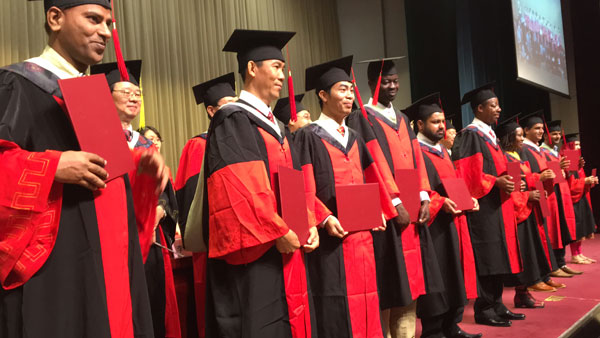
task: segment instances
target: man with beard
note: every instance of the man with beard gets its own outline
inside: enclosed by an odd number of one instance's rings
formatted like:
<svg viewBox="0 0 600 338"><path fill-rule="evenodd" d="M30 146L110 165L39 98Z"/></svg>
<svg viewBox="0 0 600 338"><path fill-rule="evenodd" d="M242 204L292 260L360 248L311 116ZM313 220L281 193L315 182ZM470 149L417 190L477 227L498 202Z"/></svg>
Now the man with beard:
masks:
<svg viewBox="0 0 600 338"><path fill-rule="evenodd" d="M445 118L440 103L439 92L420 99L404 110L410 119L414 121L418 131L417 138L423 151L430 186L433 192L430 205L431 219L428 225L445 288L442 292L430 293L420 296L417 301L417 315L421 318L422 332L421 337L463 337L468 338L481 337L481 334L470 334L461 330L459 326L468 298L477 298L475 262L466 217L453 201L449 199L442 183L443 179L457 177L455 169L447 151L441 144L445 131ZM478 211L478 202L473 197L474 211Z"/></svg>
<svg viewBox="0 0 600 338"><path fill-rule="evenodd" d="M518 246L516 220L513 203L510 196L515 188L510 176L505 174L507 161L499 145L495 134L491 127L498 120L501 110L498 99L493 90L494 83L490 83L464 94L461 104L469 103L476 118L460 134L455 143L453 151L453 159L460 177L464 178L472 196L479 200L480 212L467 214L477 268L478 284L478 297L474 303L475 320L478 324L507 327L512 325L511 320L522 320L526 315L510 312L502 302L503 285L502 280L503 275L521 272L521 261Z"/></svg>
<svg viewBox="0 0 600 338"><path fill-rule="evenodd" d="M348 126L357 131L365 141L385 181L390 195L398 197L399 191L394 180L395 169L418 169L421 204L418 217L418 222L410 223L410 216L399 198L394 198L393 201L399 216L389 222L385 232L373 233L380 300L384 327L390 337L412 337L416 332L416 299L427 292L435 292L443 289L434 250L427 250L432 247L431 240L428 230L424 225L429 221L429 185L420 147L406 115L394 108L392 102L398 91L398 73L392 58L370 62L368 66L368 76L372 97L364 107L366 116L362 114L360 109L350 114L347 119Z"/></svg>
<svg viewBox="0 0 600 338"><path fill-rule="evenodd" d="M0 186L4 187L0 197L0 259L3 263L0 272L0 331L3 337L154 337L137 228L146 224L135 220L154 220L157 192L162 191L168 179L162 158L156 151L133 151L140 175L119 177L107 182L106 161L97 155L81 151L65 107L57 80L82 76L90 65L100 62L111 34L109 28L112 20L109 0L45 0L44 4L48 45L39 57L0 69ZM137 194L146 195L146 203L133 211L133 196Z"/></svg>

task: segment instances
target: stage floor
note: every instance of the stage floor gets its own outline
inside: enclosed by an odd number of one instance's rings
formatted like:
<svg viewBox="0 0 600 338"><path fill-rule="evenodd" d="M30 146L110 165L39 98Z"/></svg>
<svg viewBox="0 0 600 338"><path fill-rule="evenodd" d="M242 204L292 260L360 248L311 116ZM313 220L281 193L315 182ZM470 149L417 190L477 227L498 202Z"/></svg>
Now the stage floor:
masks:
<svg viewBox="0 0 600 338"><path fill-rule="evenodd" d="M584 271L582 275L566 278L555 278L568 286L551 293L541 292L531 292L536 299L545 301L545 309L515 309L513 300L514 294L514 288L505 288L503 296L504 304L512 311L526 314L526 319L522 321L514 321L511 328L499 328L475 324L473 316L473 299L465 309L463 321L460 325L463 330L470 333L482 332L485 337L529 338L546 337L558 337L566 331L600 303L600 236L597 234L595 239L584 241L582 248L585 256L596 259L598 263L587 265L569 264L571 257L569 248L567 248L567 264L575 270ZM585 334L586 338L600 337L600 330L596 335ZM417 323L417 337L420 337L420 323ZM572 336L585 337L581 334Z"/></svg>

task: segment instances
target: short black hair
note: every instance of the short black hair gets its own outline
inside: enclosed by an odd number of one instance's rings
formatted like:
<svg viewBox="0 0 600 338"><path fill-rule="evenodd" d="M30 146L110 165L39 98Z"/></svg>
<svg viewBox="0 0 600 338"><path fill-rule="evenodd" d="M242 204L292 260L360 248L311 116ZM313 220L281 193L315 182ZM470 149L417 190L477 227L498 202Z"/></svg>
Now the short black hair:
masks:
<svg viewBox="0 0 600 338"><path fill-rule="evenodd" d="M47 21L44 24L44 28L47 35L49 36L51 33L52 32L50 27Z"/></svg>
<svg viewBox="0 0 600 338"><path fill-rule="evenodd" d="M158 137L161 142L163 141L162 137L159 132L155 127L151 126L146 126L142 128L138 131L142 136L149 130L154 132Z"/></svg>
<svg viewBox="0 0 600 338"><path fill-rule="evenodd" d="M242 81L245 82L246 75L247 71L247 65L246 63L246 67L240 70L240 74L242 78ZM263 61L252 61L258 66L256 67L261 67L263 63Z"/></svg>

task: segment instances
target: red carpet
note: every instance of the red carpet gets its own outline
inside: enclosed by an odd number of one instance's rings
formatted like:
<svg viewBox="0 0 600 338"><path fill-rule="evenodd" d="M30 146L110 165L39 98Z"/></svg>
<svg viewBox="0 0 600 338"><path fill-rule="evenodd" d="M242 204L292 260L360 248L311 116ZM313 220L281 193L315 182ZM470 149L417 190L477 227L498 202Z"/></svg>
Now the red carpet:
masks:
<svg viewBox="0 0 600 338"><path fill-rule="evenodd" d="M556 278L555 280L567 285L567 287L551 293L531 292L536 299L545 301L545 309L515 309L513 300L514 294L514 288L505 288L503 296L504 304L512 311L526 314L526 319L522 321L514 321L511 328L499 328L475 324L473 316L473 299L465 309L463 321L460 325L463 330L470 333L482 332L485 337L503 337L514 338L525 337L529 338L544 337L558 337L600 302L600 236L596 235L596 239L584 241L582 248L585 256L596 259L598 263L587 265L570 264L570 249L567 247L567 263L571 268L584 272L584 274L570 278ZM420 337L420 323L417 323L417 337Z"/></svg>

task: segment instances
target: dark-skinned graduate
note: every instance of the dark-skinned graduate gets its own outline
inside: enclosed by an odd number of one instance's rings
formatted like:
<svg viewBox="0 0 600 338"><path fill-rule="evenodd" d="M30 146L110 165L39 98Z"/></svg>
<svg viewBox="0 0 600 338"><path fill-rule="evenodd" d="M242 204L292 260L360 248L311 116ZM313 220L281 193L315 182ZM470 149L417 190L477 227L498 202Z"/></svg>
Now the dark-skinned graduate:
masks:
<svg viewBox="0 0 600 338"><path fill-rule="evenodd" d="M428 228L425 226L429 220L429 193L430 189L421 149L407 117L404 113L394 107L392 103L398 91L398 72L394 62L395 57L371 61L360 61L369 62L367 71L368 81L372 96L364 108L353 111L347 119L348 125L359 133L364 139L387 184L390 194L394 196L393 202L398 212L399 216L388 224L385 233L373 233L374 240L380 298L384 327L388 337L401 337L414 335L416 330L416 299L427 292L441 291L443 287ZM396 186L394 178L396 169L418 169L421 205L417 222L411 223L410 216L398 196L400 187Z"/></svg>
<svg viewBox="0 0 600 338"><path fill-rule="evenodd" d="M273 118L269 105L278 98L285 79L284 72L285 62L281 50L293 36L294 32L244 30L236 29L230 37L223 50L236 53L243 86L238 101L223 105L214 115L209 128L206 145L204 169L206 210L203 214L208 218L208 245L206 315L206 337L312 337L316 327L312 318L304 258L304 251L312 251L319 245L318 232L313 225L307 243L300 243L297 234L289 228L278 213L279 204L274 186L279 166L300 169L298 156L285 134L283 124Z"/></svg>
<svg viewBox="0 0 600 338"><path fill-rule="evenodd" d="M421 320L422 330L421 337L480 337L482 334L470 334L462 330L458 325L462 320L464 309L468 299L473 299L477 296L475 264L465 212L459 210L455 202L448 198L441 180L458 177L446 148L441 143L445 136L446 120L441 104L439 93L433 93L417 101L402 111L414 122L419 143L424 155L424 162L431 189L430 218L428 225L444 285L444 291L429 293L420 296L417 301L417 315ZM475 213L478 209L478 201L472 197L474 207L471 211Z"/></svg>
<svg viewBox="0 0 600 338"><path fill-rule="evenodd" d="M510 176L506 174L507 160L499 145L496 135L491 126L496 124L501 112L499 101L493 89L494 84L490 83L466 93L463 97L461 103L469 103L475 116L474 121L460 132L452 151L452 157L460 177L464 179L472 196L479 200L480 212L468 213L467 216L475 258L478 282L478 297L474 304L475 320L478 324L507 327L512 325L511 320L523 320L525 315L511 312L502 302L503 282L502 277L509 274L519 273L522 268L518 244L516 219L513 202L510 195L515 189Z"/></svg>
<svg viewBox="0 0 600 338"><path fill-rule="evenodd" d="M497 126L496 133L501 147L509 162L519 163L520 173L519 185L511 195L514 204L517 221L517 229L523 268L520 273L507 276L504 282L505 286L515 286L514 305L518 308L544 308L544 301L538 301L530 294L529 289L542 292L552 292L557 290L544 281L552 270L552 262L551 249L548 245L544 223L544 219L538 211L540 198L540 194L546 192L537 190L536 185L540 178L540 174L532 172L526 154L522 151L524 140L524 133L522 127L517 123L518 115L514 115Z"/></svg>
<svg viewBox="0 0 600 338"><path fill-rule="evenodd" d="M184 237L184 244L189 251L194 251L192 256L193 262L194 293L196 305L197 326L199 337L204 338L205 334L206 267L207 251L205 245L199 250L191 247L192 243L185 242L188 214L193 201L198 184L205 152L207 133L203 132L187 141L182 151L175 182L175 188L179 210L179 225ZM235 90L235 76L232 72L197 85L192 88L197 105L204 104L208 119L211 120L218 109L227 103L235 101L236 97Z"/></svg>
<svg viewBox="0 0 600 338"><path fill-rule="evenodd" d="M108 0L45 0L44 9L48 44L40 56L1 68L0 73L0 161L2 191L0 195L0 258L2 262L0 270L0 336L5 337L154 337L138 231L149 220L154 221L158 194L166 184L168 177L162 157L154 150L132 150L137 171L107 182L106 161L98 155L81 151L58 84L58 79L68 79L86 75L89 66L101 61L107 44L111 37L111 6ZM135 194L146 196L146 204L133 206Z"/></svg>
<svg viewBox="0 0 600 338"><path fill-rule="evenodd" d="M377 183L383 212L382 219L377 231L385 230L385 219L395 218L397 214L378 169L361 137L345 124L345 119L352 110L354 99L354 89L351 76L352 55L306 68L306 91L315 90L321 106L321 114L317 120L296 132L295 141L301 154L301 162L308 191L315 191L314 213L321 226L319 231L321 242L320 248L307 256L319 337L382 337L383 333L380 317L379 302L372 233L368 230L348 233L338 219L336 200L336 185Z"/></svg>

